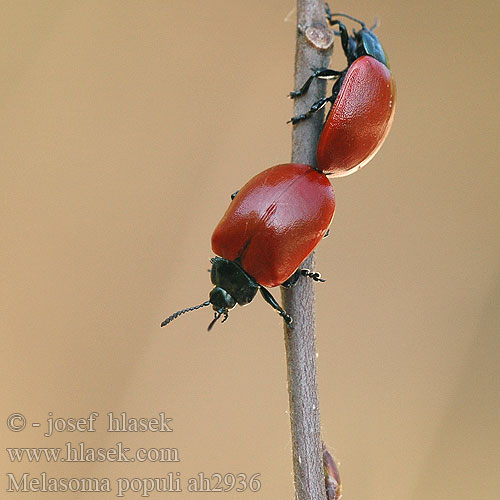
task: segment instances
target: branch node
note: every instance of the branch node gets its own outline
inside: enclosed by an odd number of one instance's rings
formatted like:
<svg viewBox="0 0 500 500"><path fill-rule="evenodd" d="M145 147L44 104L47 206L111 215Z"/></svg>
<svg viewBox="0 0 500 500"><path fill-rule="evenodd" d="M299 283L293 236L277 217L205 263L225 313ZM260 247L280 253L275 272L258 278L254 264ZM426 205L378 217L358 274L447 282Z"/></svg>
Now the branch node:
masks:
<svg viewBox="0 0 500 500"><path fill-rule="evenodd" d="M322 51L330 49L332 47L334 39L334 33L324 25L319 23L313 23L312 25L306 28L304 33L307 40L311 45L317 49Z"/></svg>

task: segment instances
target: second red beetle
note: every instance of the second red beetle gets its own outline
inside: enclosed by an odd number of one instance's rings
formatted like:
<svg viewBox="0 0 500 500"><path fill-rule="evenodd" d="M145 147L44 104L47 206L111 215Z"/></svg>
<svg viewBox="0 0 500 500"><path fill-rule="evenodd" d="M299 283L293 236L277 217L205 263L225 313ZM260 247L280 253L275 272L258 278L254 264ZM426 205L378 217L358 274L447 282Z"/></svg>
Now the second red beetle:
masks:
<svg viewBox="0 0 500 500"><path fill-rule="evenodd" d="M178 311L166 319L161 326L165 326L180 315L212 304L215 314L209 328L223 315L223 322L228 316L228 311L237 305L245 305L252 301L259 290L266 301L290 324L293 320L280 306L266 287L292 286L302 274L320 282L319 274L303 269L298 269L300 265L314 249L327 232L334 215L335 201L333 189L326 176L309 165L299 164L282 164L265 170L254 177L236 194L212 235L212 248L217 257L212 259L211 280L215 286L209 294L209 300L199 305Z"/></svg>
<svg viewBox="0 0 500 500"><path fill-rule="evenodd" d="M343 14L331 14L327 8L327 17L330 24L339 26L343 49L349 66L343 71L336 71L326 68L316 70L300 89L289 94L293 98L305 94L314 78L327 79L337 78L330 97L323 98L313 104L308 112L292 118L291 122L295 124L307 118L320 109L328 102L332 103L319 140L317 150L317 164L319 169L325 173L334 177L340 177L353 173L368 163L380 148L390 129L395 111L396 87L389 66L387 57L378 39L371 29L366 28L364 23ZM331 16L341 15L361 23L362 29L349 36L345 25Z"/></svg>

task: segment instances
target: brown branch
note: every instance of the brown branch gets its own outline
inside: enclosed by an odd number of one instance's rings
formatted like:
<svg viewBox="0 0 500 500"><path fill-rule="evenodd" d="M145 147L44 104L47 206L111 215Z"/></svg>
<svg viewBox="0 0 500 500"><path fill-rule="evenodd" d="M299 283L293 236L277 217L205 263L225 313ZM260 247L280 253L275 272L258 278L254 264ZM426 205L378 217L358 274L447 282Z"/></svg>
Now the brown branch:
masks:
<svg viewBox="0 0 500 500"><path fill-rule="evenodd" d="M326 496L321 443L315 336L314 285L312 280L301 279L296 287L282 291L282 298L285 310L294 318L293 330L285 325L285 340L287 363L294 473L296 500L325 500ZM295 88L299 88L311 73L311 68L328 67L333 37L325 25L325 13L323 0L297 0L297 15L298 25L295 64ZM323 120L323 112L318 112L309 119L294 126L292 134L292 163L316 164L316 148ZM325 84L320 81L311 86L307 96L295 100L294 115L307 111L311 104L325 95ZM315 270L313 253L304 263L304 267Z"/></svg>

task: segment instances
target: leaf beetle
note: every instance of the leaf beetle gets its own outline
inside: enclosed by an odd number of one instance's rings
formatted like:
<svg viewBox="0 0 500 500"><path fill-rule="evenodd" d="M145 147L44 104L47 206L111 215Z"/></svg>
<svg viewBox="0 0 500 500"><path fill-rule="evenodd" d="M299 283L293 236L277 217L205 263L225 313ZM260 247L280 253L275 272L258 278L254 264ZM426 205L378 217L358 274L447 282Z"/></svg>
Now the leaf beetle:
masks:
<svg viewBox="0 0 500 500"><path fill-rule="evenodd" d="M321 67L311 75L301 88L290 93L290 98L296 98L306 93L314 79L336 79L331 96L323 98L314 103L306 113L294 117L289 121L295 124L307 118L330 102L331 107L324 124L317 147L317 167L326 174L338 177L348 175L358 170L370 161L382 145L391 127L395 110L396 88L387 57L377 37L373 32L375 25L369 30L363 22L346 14L332 13L326 3L326 14L329 24L338 26L344 53L347 59L347 66L342 72ZM349 36L347 29L341 21L332 18L341 15L362 25L359 31L353 30L353 35Z"/></svg>
<svg viewBox="0 0 500 500"><path fill-rule="evenodd" d="M335 198L332 186L325 175L309 165L288 163L268 168L248 181L243 188L232 196L232 201L213 233L211 243L216 257L212 258L211 279L214 286L208 300L199 305L180 310L165 319L160 326L164 326L184 313L212 305L215 316L209 325L208 330L223 316L222 323L228 318L228 312L238 304L243 306L251 302L258 291L288 324L292 324L292 319L282 308L266 287L293 286L302 275L317 281L324 281L318 273L298 268L326 234L333 218L335 209Z"/></svg>

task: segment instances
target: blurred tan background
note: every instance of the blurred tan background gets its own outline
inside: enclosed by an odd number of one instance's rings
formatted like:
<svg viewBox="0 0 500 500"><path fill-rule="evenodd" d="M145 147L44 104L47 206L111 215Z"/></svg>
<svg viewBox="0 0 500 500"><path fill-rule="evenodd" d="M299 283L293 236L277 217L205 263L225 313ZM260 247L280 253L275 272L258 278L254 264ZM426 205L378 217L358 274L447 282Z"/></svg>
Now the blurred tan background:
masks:
<svg viewBox="0 0 500 500"><path fill-rule="evenodd" d="M289 161L291 104L285 97L291 89L295 33L293 0L259 3L235 1L0 1L0 146L2 197L2 404L1 447L61 446L68 441L95 446L178 447L181 463L14 464L1 452L2 472L41 474L41 470L54 477L157 477L180 471L184 480L199 473L261 473L262 489L256 493L211 493L211 498L293 498L284 346L280 319L260 297L207 335L206 328L213 314L207 309L182 317L166 329L159 329L160 320L178 309L204 302L209 291L210 235L234 192L262 168ZM319 246L316 265L329 282L317 287L317 325L321 412L324 439L340 463L344 499L498 499L500 457L498 435L500 410L499 349L499 190L498 2L337 1L332 7L367 20L381 18L377 32L387 51L399 90L394 126L382 150L362 172L334 181L338 206L330 237ZM173 418L174 433L106 434L105 415L108 411L152 418L162 411ZM48 439L29 423L46 421L49 412L62 417L87 417L92 410L100 413L95 434L61 433ZM19 434L6 430L6 417L15 411L25 414L29 426ZM337 44L333 67L342 68L345 61ZM2 473L1 498L8 498L6 476ZM86 499L91 494L65 493L64 498ZM52 498L52 493L36 493L30 499ZM170 498L193 498L185 491ZM94 497L114 498L115 492Z"/></svg>

